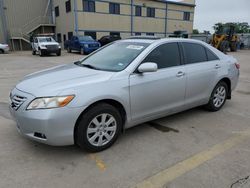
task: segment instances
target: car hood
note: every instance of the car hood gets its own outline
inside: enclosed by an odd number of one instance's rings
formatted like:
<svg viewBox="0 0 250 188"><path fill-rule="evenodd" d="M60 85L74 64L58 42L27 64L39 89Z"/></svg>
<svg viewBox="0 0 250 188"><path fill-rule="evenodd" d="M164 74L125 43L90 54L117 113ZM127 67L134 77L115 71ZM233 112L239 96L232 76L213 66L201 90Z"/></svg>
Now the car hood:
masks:
<svg viewBox="0 0 250 188"><path fill-rule="evenodd" d="M59 66L52 68L48 69L28 75L19 83L17 84L16 88L20 90L31 94L37 97L58 95L61 92L67 90L71 90L77 87L82 86L87 84L91 84L108 80L114 75L114 72L110 72L95 70L83 67L78 66L74 64L68 64L66 65Z"/></svg>
<svg viewBox="0 0 250 188"><path fill-rule="evenodd" d="M59 43L55 42L43 42L39 44L43 45L59 45Z"/></svg>
<svg viewBox="0 0 250 188"><path fill-rule="evenodd" d="M81 44L99 44L99 42L95 41L80 41Z"/></svg>

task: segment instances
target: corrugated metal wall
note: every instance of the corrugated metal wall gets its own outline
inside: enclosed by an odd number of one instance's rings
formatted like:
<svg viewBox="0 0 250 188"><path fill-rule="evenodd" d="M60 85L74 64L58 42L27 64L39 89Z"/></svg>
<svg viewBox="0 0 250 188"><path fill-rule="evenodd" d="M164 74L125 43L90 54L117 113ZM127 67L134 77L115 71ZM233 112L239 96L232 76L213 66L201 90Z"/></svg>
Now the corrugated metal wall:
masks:
<svg viewBox="0 0 250 188"><path fill-rule="evenodd" d="M10 34L16 30L21 29L24 25L29 23L33 21L35 19L40 16L41 17L45 15L46 8L48 3L48 0L4 0L4 5L7 9L5 10L7 22L8 29L8 33Z"/></svg>

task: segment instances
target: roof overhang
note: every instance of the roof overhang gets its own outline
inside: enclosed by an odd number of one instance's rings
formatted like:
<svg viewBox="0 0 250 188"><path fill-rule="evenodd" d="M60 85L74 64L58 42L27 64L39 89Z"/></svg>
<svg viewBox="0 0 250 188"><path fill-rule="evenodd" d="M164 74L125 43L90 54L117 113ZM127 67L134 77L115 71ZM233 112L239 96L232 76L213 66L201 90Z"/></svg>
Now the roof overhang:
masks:
<svg viewBox="0 0 250 188"><path fill-rule="evenodd" d="M152 0L155 1L162 2L163 3L172 4L186 6L193 7L197 6L194 4L179 2L178 2L167 0Z"/></svg>

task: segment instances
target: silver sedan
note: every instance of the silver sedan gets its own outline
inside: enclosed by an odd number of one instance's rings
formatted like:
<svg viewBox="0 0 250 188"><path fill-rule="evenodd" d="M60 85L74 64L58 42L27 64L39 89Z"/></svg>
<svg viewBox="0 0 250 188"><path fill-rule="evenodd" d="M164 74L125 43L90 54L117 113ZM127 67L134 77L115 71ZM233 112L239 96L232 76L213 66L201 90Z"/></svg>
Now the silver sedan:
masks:
<svg viewBox="0 0 250 188"><path fill-rule="evenodd" d="M0 42L0 54L3 53L8 53L10 49L8 44L1 44Z"/></svg>
<svg viewBox="0 0 250 188"><path fill-rule="evenodd" d="M90 151L100 151L109 147L113 144L124 129L146 122L198 106L202 106L211 111L219 111L223 106L227 99L231 99L231 92L236 87L239 76L239 65L236 59L224 54L207 44L199 41L187 39L161 39L157 40L143 39L129 39L112 43L93 53L80 61L39 72L27 76L10 92L10 111L17 123L17 128L20 133L30 139L43 143L56 146L69 145L75 144Z"/></svg>

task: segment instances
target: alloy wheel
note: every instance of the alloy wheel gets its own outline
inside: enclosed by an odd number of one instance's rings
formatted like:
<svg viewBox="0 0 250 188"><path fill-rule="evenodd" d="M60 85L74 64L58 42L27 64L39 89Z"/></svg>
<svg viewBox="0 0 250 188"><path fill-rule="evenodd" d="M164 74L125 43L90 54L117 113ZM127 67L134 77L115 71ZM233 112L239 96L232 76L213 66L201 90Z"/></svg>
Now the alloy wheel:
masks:
<svg viewBox="0 0 250 188"><path fill-rule="evenodd" d="M87 130L87 139L90 144L94 146L103 146L107 144L112 140L116 133L117 125L116 119L111 115L106 113L102 113L104 114L101 114L92 119L92 120L89 124Z"/></svg>
<svg viewBox="0 0 250 188"><path fill-rule="evenodd" d="M221 107L226 99L226 88L223 86L221 86L217 88L214 94L213 101L214 106L218 108Z"/></svg>

